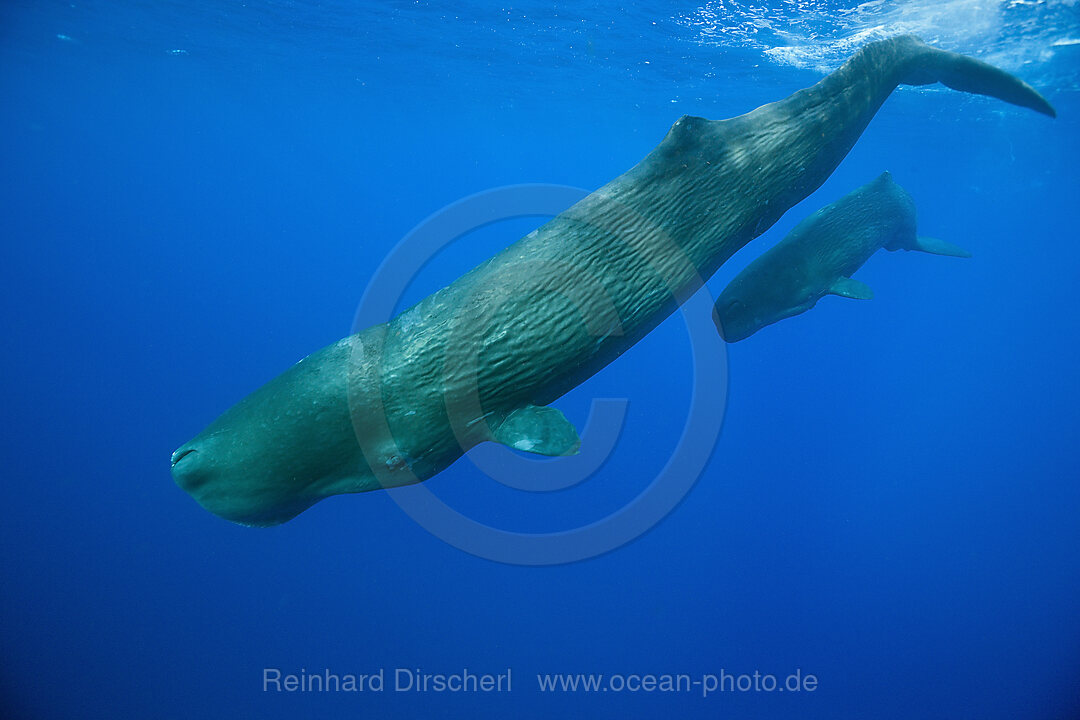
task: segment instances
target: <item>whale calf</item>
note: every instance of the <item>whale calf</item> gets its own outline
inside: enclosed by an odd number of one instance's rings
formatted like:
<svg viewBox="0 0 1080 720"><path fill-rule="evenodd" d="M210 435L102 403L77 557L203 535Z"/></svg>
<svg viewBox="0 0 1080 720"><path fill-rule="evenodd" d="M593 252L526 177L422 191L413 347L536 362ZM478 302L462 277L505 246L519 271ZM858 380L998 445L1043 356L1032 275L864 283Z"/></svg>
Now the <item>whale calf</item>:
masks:
<svg viewBox="0 0 1080 720"><path fill-rule="evenodd" d="M684 115L641 162L492 258L393 318L317 351L240 401L172 455L172 478L207 510L242 525L265 526L283 523L327 496L416 483L436 475L476 444L489 440L542 455L576 453L579 435L552 402L611 362L665 319L728 258L822 184L848 152L882 104L898 85L940 82L958 90L988 95L1053 116L1054 109L1038 92L1014 76L978 60L932 48L910 35L869 44L819 83L738 117L718 122Z"/></svg>
<svg viewBox="0 0 1080 720"><path fill-rule="evenodd" d="M876 179L807 217L777 244L752 262L731 281L719 296L714 307L714 321L725 340L732 343L747 338L765 326L807 311L827 294L859 299L869 299L874 295L869 287L850 277L878 250L914 250L941 255L970 258L970 253L942 240L916 236L916 207L909 194L886 171Z"/></svg>

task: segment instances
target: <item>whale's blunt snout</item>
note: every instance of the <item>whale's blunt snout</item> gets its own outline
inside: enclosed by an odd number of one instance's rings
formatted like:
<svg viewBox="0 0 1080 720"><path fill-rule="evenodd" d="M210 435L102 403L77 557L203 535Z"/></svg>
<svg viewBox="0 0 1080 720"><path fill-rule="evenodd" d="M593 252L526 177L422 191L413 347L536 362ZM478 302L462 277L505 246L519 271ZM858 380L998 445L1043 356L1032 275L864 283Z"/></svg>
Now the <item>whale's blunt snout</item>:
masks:
<svg viewBox="0 0 1080 720"><path fill-rule="evenodd" d="M224 444L220 433L215 435L201 435L177 449L171 456L171 475L177 486L186 492L205 509L229 521L248 526L268 526L282 523L298 514L323 497L317 492L310 492L307 484L296 487L292 468L285 470L285 482L281 481L282 474L275 475L278 465L260 465L261 455L248 453L243 444L232 445ZM247 452L237 457L237 447Z"/></svg>
<svg viewBox="0 0 1080 720"><path fill-rule="evenodd" d="M745 319L746 306L737 298L726 301L722 298L715 303L713 311L713 321L722 339L727 343L737 342L748 337Z"/></svg>
<svg viewBox="0 0 1080 720"><path fill-rule="evenodd" d="M171 467L175 468L182 459L193 453L197 452L196 449L188 447L182 447L174 452L171 457Z"/></svg>
<svg viewBox="0 0 1080 720"><path fill-rule="evenodd" d="M189 445L184 445L173 453L171 457L171 473L176 484L186 491L193 494L204 485L208 478L207 469L204 462L200 462L198 449Z"/></svg>

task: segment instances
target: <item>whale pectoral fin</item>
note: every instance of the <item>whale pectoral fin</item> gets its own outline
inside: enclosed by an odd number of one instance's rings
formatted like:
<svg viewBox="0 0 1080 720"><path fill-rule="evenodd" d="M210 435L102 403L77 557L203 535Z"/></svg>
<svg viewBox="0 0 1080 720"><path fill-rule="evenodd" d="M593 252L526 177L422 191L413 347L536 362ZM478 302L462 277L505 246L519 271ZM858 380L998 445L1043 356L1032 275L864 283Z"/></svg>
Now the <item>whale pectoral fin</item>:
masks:
<svg viewBox="0 0 1080 720"><path fill-rule="evenodd" d="M910 249L938 255L966 258L971 258L971 253L957 246L943 240L924 236L916 237L914 244Z"/></svg>
<svg viewBox="0 0 1080 720"><path fill-rule="evenodd" d="M833 283L829 290L829 294L832 294L853 299L873 299L873 292L869 286L857 280L850 278L842 277Z"/></svg>
<svg viewBox="0 0 1080 720"><path fill-rule="evenodd" d="M576 430L560 411L554 407L529 405L511 412L492 433L492 440L518 450L549 456L563 456L576 454L580 446L580 439Z"/></svg>

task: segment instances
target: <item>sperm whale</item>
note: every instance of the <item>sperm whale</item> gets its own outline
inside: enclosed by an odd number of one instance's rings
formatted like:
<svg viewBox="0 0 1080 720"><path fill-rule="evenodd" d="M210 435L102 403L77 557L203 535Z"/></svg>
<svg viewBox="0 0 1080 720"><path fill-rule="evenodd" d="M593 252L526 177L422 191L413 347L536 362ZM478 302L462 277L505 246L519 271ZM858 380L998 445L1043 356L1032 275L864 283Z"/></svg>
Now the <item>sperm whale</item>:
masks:
<svg viewBox="0 0 1080 720"><path fill-rule="evenodd" d="M731 256L824 182L853 146L875 113L898 85L942 83L960 91L988 95L1054 117L1054 109L1038 92L1012 75L976 59L932 48L911 35L870 43L817 84L741 116L717 122L687 115L677 120L657 147L635 166L473 270L390 320L320 349L240 401L172 455L172 478L207 510L236 523L261 527L285 522L325 497L416 483L438 474L474 445L488 440L538 454L563 455L578 451L578 433L551 402L606 366L660 323Z"/></svg>
<svg viewBox="0 0 1080 720"><path fill-rule="evenodd" d="M917 236L915 205L909 194L893 180L890 173L884 172L874 180L806 218L778 243L752 262L734 278L722 292L715 303L713 317L724 339L731 343L747 338L765 326L807 311L827 294L856 299L871 299L873 294L869 287L850 276L879 250L911 250L957 257L970 257L970 253L943 240Z"/></svg>

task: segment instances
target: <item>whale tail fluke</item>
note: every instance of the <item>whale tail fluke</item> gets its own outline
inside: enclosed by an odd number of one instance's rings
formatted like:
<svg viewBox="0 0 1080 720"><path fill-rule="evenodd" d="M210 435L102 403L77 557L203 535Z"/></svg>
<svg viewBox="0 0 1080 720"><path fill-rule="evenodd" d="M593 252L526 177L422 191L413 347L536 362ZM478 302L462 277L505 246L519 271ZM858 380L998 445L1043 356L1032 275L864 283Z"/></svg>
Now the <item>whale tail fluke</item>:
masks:
<svg viewBox="0 0 1080 720"><path fill-rule="evenodd" d="M906 70L899 81L903 84L924 85L939 82L955 90L994 97L1015 105L1029 108L1051 117L1056 117L1056 110L1039 92L1020 79L988 63L963 55L942 50L927 45L914 36L903 36L894 40L905 49Z"/></svg>

